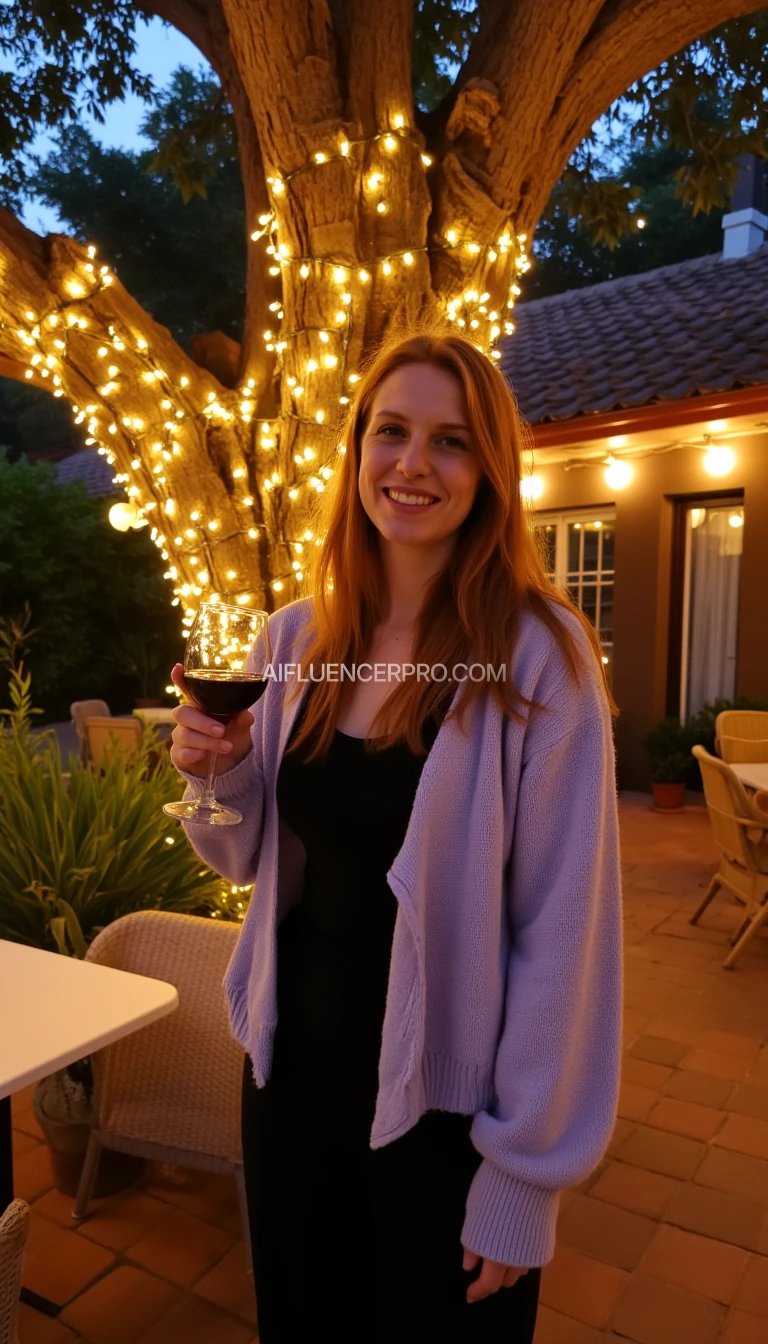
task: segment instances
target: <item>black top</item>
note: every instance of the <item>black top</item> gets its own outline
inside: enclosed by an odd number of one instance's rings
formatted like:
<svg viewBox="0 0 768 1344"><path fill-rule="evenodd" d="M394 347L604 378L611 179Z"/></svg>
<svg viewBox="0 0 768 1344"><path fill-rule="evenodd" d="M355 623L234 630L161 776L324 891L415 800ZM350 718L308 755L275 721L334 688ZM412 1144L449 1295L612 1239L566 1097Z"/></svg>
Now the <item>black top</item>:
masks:
<svg viewBox="0 0 768 1344"><path fill-rule="evenodd" d="M370 754L362 740L337 731L326 759L306 762L303 752L283 756L277 780L278 813L300 839L307 854L302 900L283 920L278 931L278 1022L271 1075L341 1109L344 1125L368 1141L377 1088L377 1070L397 903L385 877L404 839L418 782L427 756L415 756L404 743ZM425 742L431 747L439 725L431 720L425 728ZM310 687L288 743L297 735L311 691Z"/></svg>

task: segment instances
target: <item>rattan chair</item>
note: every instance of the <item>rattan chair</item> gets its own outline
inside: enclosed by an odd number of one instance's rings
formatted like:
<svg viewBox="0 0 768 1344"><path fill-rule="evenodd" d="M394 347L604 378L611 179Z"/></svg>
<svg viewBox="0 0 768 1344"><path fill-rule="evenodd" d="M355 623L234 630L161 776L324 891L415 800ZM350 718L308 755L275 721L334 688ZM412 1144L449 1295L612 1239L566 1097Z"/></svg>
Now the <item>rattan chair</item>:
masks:
<svg viewBox="0 0 768 1344"><path fill-rule="evenodd" d="M97 767L116 750L129 755L133 754L138 748L143 730L141 722L135 718L123 718L103 716L88 716L85 721L85 728L88 746L88 756L92 765Z"/></svg>
<svg viewBox="0 0 768 1344"><path fill-rule="evenodd" d="M237 1179L245 1241L249 1246L240 1128L243 1051L230 1034L228 1009L222 981L238 937L239 926L211 919L161 911L141 911L116 919L92 941L86 960L173 983L179 994L177 1011L93 1054L94 1122L72 1217L86 1217L103 1147L209 1172L232 1173Z"/></svg>
<svg viewBox="0 0 768 1344"><path fill-rule="evenodd" d="M725 968L731 968L749 941L758 931L768 917L768 814L755 806L737 777L728 765L699 746L694 746L692 750L700 765L707 806L715 840L721 854L720 865L710 884L703 900L689 922L696 923L721 886L745 902L745 913L731 940L732 949L723 963Z"/></svg>
<svg viewBox="0 0 768 1344"><path fill-rule="evenodd" d="M717 715L715 726L715 745L718 754L727 764L768 762L768 712L726 710Z"/></svg>
<svg viewBox="0 0 768 1344"><path fill-rule="evenodd" d="M9 1204L0 1217L0 1344L19 1344L17 1329L20 1290L25 1249L28 1237L30 1211L29 1204L17 1198Z"/></svg>
<svg viewBox="0 0 768 1344"><path fill-rule="evenodd" d="M107 703L102 700L95 699L78 702L73 702L70 706L71 719L77 735L80 749L80 757L83 764L87 764L88 758L88 743L85 725L87 717L109 717L111 712Z"/></svg>

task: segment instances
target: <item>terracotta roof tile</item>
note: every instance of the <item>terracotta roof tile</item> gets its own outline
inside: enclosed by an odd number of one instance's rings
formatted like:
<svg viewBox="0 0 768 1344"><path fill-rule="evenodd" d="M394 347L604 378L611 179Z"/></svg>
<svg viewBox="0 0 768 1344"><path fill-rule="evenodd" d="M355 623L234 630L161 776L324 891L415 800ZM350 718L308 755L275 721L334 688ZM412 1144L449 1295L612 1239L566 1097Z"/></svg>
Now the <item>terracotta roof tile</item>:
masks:
<svg viewBox="0 0 768 1344"><path fill-rule="evenodd" d="M502 369L511 382L524 415L533 424L736 388L768 383L768 243L745 258L726 260L719 253L519 305L514 312L516 331L503 345Z"/></svg>

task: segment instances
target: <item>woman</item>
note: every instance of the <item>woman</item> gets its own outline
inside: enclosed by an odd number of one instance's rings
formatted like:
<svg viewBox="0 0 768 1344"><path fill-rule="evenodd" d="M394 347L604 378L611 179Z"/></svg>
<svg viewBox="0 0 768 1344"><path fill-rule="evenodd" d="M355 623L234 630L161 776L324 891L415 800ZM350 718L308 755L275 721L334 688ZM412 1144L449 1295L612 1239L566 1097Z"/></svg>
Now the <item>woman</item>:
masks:
<svg viewBox="0 0 768 1344"><path fill-rule="evenodd" d="M224 732L189 704L177 709L172 760L198 796L208 749L222 753L219 797L232 798L245 820L224 830L186 824L188 837L204 860L236 884L256 883L226 982L233 1032L248 1053L243 1084L243 1145L261 1344L305 1344L325 1329L337 1344L531 1343L541 1267L552 1258L559 1191L591 1172L609 1140L615 1113L620 1045L620 893L611 709L595 633L548 581L520 504L521 428L514 400L499 370L472 343L451 333L414 336L379 352L358 385L326 510L311 598L292 603L269 617L276 674L259 702Z"/></svg>

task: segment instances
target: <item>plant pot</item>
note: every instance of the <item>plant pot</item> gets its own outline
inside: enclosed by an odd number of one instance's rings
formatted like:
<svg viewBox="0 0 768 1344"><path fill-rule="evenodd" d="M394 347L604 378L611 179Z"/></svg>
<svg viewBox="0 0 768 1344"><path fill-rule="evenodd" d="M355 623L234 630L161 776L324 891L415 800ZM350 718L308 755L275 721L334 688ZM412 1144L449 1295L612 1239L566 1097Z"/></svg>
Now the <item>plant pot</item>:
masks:
<svg viewBox="0 0 768 1344"><path fill-rule="evenodd" d="M50 1154L55 1188L61 1193L74 1198L77 1192L91 1131L90 1118L69 1118L63 1113L60 1119L50 1113L57 1094L49 1078L41 1081L33 1095L33 1111L45 1137ZM93 1193L95 1199L115 1194L136 1182L146 1169L144 1159L109 1149L103 1149Z"/></svg>
<svg viewBox="0 0 768 1344"><path fill-rule="evenodd" d="M135 709L142 709L159 708L162 706L162 702L160 698L145 698L135 698Z"/></svg>
<svg viewBox="0 0 768 1344"><path fill-rule="evenodd" d="M680 810L683 806L686 786L685 782L673 783L664 783L652 782L653 805L658 810Z"/></svg>

